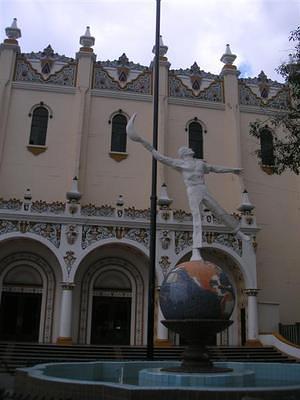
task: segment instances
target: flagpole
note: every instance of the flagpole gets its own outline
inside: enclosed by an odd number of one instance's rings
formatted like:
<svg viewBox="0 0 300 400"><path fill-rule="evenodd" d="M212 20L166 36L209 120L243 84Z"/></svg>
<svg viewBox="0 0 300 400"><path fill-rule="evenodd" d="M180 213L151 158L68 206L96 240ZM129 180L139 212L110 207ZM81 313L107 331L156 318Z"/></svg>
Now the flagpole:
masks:
<svg viewBox="0 0 300 400"><path fill-rule="evenodd" d="M156 256L156 236L157 192L157 161L152 157L152 178L150 204L150 243L149 256L150 260L149 271L148 302L148 318L147 341L147 359L151 360L153 359L154 339L154 322L155 300L155 278ZM158 117L159 95L159 58L160 36L160 6L161 0L156 0L156 23L155 46L154 71L153 102L153 148L157 150L158 138Z"/></svg>

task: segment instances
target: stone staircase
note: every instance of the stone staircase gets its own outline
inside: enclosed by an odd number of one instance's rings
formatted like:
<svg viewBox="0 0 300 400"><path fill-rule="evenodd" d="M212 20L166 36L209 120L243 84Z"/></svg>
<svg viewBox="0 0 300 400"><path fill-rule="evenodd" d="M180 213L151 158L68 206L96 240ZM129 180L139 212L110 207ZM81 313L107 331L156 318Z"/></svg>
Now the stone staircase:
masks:
<svg viewBox="0 0 300 400"><path fill-rule="evenodd" d="M84 345L77 345L67 346L51 344L41 344L6 342L0 342L0 373L13 373L16 368L32 366L39 363L56 362L69 362L111 360L141 360L146 359L146 355L147 351L146 346L106 346ZM296 360L290 358L272 347L220 346L222 347L212 346L208 348L212 361L275 362L295 362ZM184 348L175 346L173 347L156 347L154 350L154 360L180 360Z"/></svg>

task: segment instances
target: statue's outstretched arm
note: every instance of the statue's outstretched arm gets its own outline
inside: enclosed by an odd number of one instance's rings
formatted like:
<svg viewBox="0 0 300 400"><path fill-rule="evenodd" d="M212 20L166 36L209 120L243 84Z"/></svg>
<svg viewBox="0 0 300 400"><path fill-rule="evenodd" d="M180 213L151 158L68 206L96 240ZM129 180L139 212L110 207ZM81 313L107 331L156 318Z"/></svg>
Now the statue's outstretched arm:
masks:
<svg viewBox="0 0 300 400"><path fill-rule="evenodd" d="M215 165L206 164L205 173L213 172L216 173L233 173L238 175L242 173L242 169L240 168L234 168L226 167Z"/></svg>
<svg viewBox="0 0 300 400"><path fill-rule="evenodd" d="M134 113L128 122L126 128L127 136L132 140L140 143L149 151L150 151L155 159L163 163L176 169L180 169L182 163L181 160L175 159L165 156L153 148L153 146L148 142L137 134L134 127L134 122L136 117L136 113Z"/></svg>

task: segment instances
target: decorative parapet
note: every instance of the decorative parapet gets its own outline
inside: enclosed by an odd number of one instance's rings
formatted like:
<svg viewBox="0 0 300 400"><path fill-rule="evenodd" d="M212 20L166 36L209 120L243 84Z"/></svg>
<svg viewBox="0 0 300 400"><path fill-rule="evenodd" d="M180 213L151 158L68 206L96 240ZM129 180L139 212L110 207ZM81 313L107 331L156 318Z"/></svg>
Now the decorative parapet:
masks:
<svg viewBox="0 0 300 400"><path fill-rule="evenodd" d="M289 102L289 93L286 87L282 87L270 98L266 98L260 97L243 81L239 81L239 101L241 105L251 106L265 108L271 108L275 109L284 110L288 108Z"/></svg>
<svg viewBox="0 0 300 400"><path fill-rule="evenodd" d="M88 216L107 217L111 217L114 215L115 209L114 207L107 205L105 205L98 207L92 204L87 204L89 205L82 206L81 209L81 215Z"/></svg>
<svg viewBox="0 0 300 400"><path fill-rule="evenodd" d="M236 253L240 256L242 256L242 242L236 239L235 235L228 233L203 232L202 237L204 246L206 244L210 245L215 243L216 244L220 244L230 248ZM175 252L177 255L186 249L192 247L193 241L192 235L193 235L191 231L175 231Z"/></svg>
<svg viewBox="0 0 300 400"><path fill-rule="evenodd" d="M173 213L173 217L175 221L182 222L192 221L192 214L185 211L181 209L177 210L176 209Z"/></svg>
<svg viewBox="0 0 300 400"><path fill-rule="evenodd" d="M123 239L123 238L138 242L147 248L149 247L149 229L140 228L118 227L112 226L106 227L108 226L88 225L84 225L82 232L82 248L84 249L93 244L102 240L109 239Z"/></svg>
<svg viewBox="0 0 300 400"><path fill-rule="evenodd" d="M146 94L150 95L152 92L152 76L150 71L144 71L140 73L132 80L126 79L126 83L121 84L121 81L118 79L113 77L108 71L103 68L102 63L96 63L94 67L93 83L92 86L95 89L118 91L122 91L135 93L142 94Z"/></svg>
<svg viewBox="0 0 300 400"><path fill-rule="evenodd" d="M0 235L9 233L18 232L24 234L28 233L32 233L42 237L50 241L55 247L59 248L60 244L61 230L61 224L51 223L44 223L28 221L14 221L0 220Z"/></svg>
<svg viewBox="0 0 300 400"><path fill-rule="evenodd" d="M134 207L124 208L124 216L125 218L138 219L150 219L150 209L139 210Z"/></svg>
<svg viewBox="0 0 300 400"><path fill-rule="evenodd" d="M30 211L33 213L46 213L63 214L65 211L66 207L65 203L61 202L56 202L48 203L44 201L36 201L31 204Z"/></svg>
<svg viewBox="0 0 300 400"><path fill-rule="evenodd" d="M223 81L218 78L210 83L209 86L198 92L193 90L183 83L179 76L173 73L170 73L169 78L169 96L179 98L190 99L221 103L224 103L224 98Z"/></svg>
<svg viewBox="0 0 300 400"><path fill-rule="evenodd" d="M30 62L23 56L18 56L16 63L16 68L15 72L14 81L19 81L36 83L57 85L66 86L75 86L76 80L76 76L77 64L74 62L70 62L67 64L62 66L62 68L54 73L46 76L34 69Z"/></svg>
<svg viewBox="0 0 300 400"><path fill-rule="evenodd" d="M196 72L201 76L201 79L206 79L214 81L214 80L218 79L218 75L210 73L211 72L205 72L204 70L200 70L200 69L197 65L197 63L195 63L189 68L185 69L181 69L171 70L170 73L177 75L185 76L189 77L195 74L195 66L197 66L198 67Z"/></svg>
<svg viewBox="0 0 300 400"><path fill-rule="evenodd" d="M16 211L21 210L23 202L22 201L18 199L14 199L4 200L1 198L0 199L0 209L3 209Z"/></svg>
<svg viewBox="0 0 300 400"><path fill-rule="evenodd" d="M124 53L118 58L120 59L111 61L110 60L98 62L97 65L101 65L104 68L118 68L121 66L125 66L129 68L131 70L143 72L149 72L149 68L140 64L129 61L125 53Z"/></svg>

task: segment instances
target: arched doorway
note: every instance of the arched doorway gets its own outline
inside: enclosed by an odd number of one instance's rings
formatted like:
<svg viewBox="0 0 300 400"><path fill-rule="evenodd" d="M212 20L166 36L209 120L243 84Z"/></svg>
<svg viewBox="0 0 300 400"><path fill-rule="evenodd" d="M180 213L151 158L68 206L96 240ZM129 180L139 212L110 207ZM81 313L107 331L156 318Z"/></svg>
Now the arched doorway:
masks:
<svg viewBox="0 0 300 400"><path fill-rule="evenodd" d="M110 257L106 257L95 262L87 268L82 278L80 301L79 326L79 343L85 343L119 345L141 345L143 342L143 322L145 295L145 289L144 279L139 269L132 263L124 258Z"/></svg>
<svg viewBox="0 0 300 400"><path fill-rule="evenodd" d="M92 306L91 337L91 343L104 345L108 344L115 345L130 345L131 324L132 286L129 278L123 272L112 267L112 269L104 271L98 275L94 282Z"/></svg>
<svg viewBox="0 0 300 400"><path fill-rule="evenodd" d="M0 278L1 294L0 317L0 339L10 341L42 342L47 343L51 342L53 323L53 309L55 285L55 278L52 270L45 260L41 257L27 252L22 252L11 255L0 261Z"/></svg>

